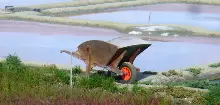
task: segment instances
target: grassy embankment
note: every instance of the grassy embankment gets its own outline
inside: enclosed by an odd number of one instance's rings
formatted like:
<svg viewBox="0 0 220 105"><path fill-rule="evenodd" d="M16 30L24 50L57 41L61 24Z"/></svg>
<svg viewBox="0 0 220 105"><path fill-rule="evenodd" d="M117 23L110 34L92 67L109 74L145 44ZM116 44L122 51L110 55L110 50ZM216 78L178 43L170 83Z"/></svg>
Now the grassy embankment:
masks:
<svg viewBox="0 0 220 105"><path fill-rule="evenodd" d="M130 7L140 6L154 4L171 3L182 3L197 4L201 4L216 5L220 5L220 2L217 0L199 0L155 0L137 0L133 1L122 2L110 3L100 4L84 6L74 7L68 7L56 8L46 9L41 12L46 15L57 16L69 16L85 14L92 13L103 12L105 10L117 8Z"/></svg>
<svg viewBox="0 0 220 105"><path fill-rule="evenodd" d="M25 7L17 7L20 8L40 8L45 9L40 13L27 11L23 12L17 12L9 14L1 14L0 12L0 19L7 20L13 20L34 21L47 23L62 24L72 25L83 26L94 27L111 29L116 30L120 32L127 33L134 29L131 27L140 26L149 26L146 24L127 24L115 22L99 21L85 20L77 19L73 19L62 17L53 17L50 15L54 15L59 16L63 14L76 15L93 12L100 12L108 9L126 7L130 7L134 6L151 4L160 3L169 3L173 2L186 3L209 4L216 5L220 4L220 2L216 0L208 1L202 0L198 1L192 0L158 0L160 1L150 0L146 1L142 0L137 0L135 1L128 1L112 3L109 3L101 4L105 2L98 1L92 2L87 2L79 3L81 2L75 3L77 2L66 3L48 4L35 6ZM174 33L191 33L191 35L215 36L220 36L220 33L206 30L199 27L184 26L176 25L167 25L165 26L169 26L178 28L178 30L173 30L169 32ZM81 6L83 5L87 5L84 3L90 4L92 5L85 6ZM44 15L48 15L49 16L44 16ZM113 1L110 2L114 2L114 0Z"/></svg>
<svg viewBox="0 0 220 105"><path fill-rule="evenodd" d="M109 3L123 2L132 1L137 1L135 0L94 0L90 1L77 1L63 2L59 3L45 4L36 5L28 6L22 7L24 6L19 7L15 7L15 12L26 11L32 11L34 9L39 9L43 10L47 9L56 8L73 7L85 6L92 5L100 4Z"/></svg>
<svg viewBox="0 0 220 105"><path fill-rule="evenodd" d="M170 103L176 104L178 103L182 105L205 105L205 103L210 103L210 105L216 105L220 103L219 98L220 91L219 84L209 82L197 81L197 83L193 82L182 83L185 84L195 84L193 85L187 85L196 88L201 88L209 89L209 93L200 91L190 90L180 87L174 87L178 85L174 84L166 85L169 87L160 87L144 88L134 84L130 89L125 87L120 87L115 83L113 78L94 74L89 77L83 76L79 67L73 67L73 74L74 86L70 89L69 82L69 78L68 71L64 69L58 69L55 65L43 66L33 66L27 65L22 63L20 59L16 56L9 55L5 60L0 62L0 104L10 105L15 104L23 104L21 105L30 104L81 104L85 103L90 104L106 104L125 105L129 104L136 105L170 105Z"/></svg>

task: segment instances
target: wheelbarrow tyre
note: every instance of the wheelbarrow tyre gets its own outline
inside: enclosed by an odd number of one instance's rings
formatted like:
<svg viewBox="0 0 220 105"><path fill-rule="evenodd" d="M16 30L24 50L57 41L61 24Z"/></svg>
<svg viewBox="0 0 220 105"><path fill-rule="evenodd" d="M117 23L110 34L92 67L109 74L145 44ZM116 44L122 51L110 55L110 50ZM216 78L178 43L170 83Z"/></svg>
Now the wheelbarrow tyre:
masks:
<svg viewBox="0 0 220 105"><path fill-rule="evenodd" d="M129 62L125 62L121 65L120 70L123 70L121 71L126 72L130 75L125 77L124 75L124 77L122 76L118 77L120 78L118 81L119 83L128 84L132 83L136 81L137 73L135 66Z"/></svg>

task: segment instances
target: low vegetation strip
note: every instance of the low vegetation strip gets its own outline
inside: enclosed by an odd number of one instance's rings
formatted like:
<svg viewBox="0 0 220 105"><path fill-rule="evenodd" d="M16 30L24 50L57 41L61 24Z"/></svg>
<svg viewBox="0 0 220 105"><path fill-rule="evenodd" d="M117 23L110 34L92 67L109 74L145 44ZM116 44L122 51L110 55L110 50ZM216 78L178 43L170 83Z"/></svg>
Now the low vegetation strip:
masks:
<svg viewBox="0 0 220 105"><path fill-rule="evenodd" d="M179 84L174 84L163 87L158 87L144 88L134 83L129 90L128 87L120 87L114 82L114 78L93 74L88 77L83 75L78 67L73 68L73 75L74 86L70 88L69 83L70 83L69 79L70 77L68 71L64 69L58 69L55 65L43 66L31 66L23 64L19 57L11 55L6 57L6 59L0 62L0 104L7 105L20 104L24 105L35 104L97 104L104 105L108 104L121 105L128 105L126 104L135 105L168 105L172 104L191 105L205 105L207 102L211 105L218 105L220 102L219 98L220 90L219 85L212 85L206 86L207 83L199 82L199 84L202 83L202 85L198 86L194 86L195 83L191 83L186 86L199 87L204 86L210 90L207 92L197 91L188 89L181 87L175 87L171 85L177 86Z"/></svg>
<svg viewBox="0 0 220 105"><path fill-rule="evenodd" d="M215 0L182 0L138 0L134 1L120 2L112 3L108 3L92 5L85 6L73 7L54 8L43 10L42 12L47 15L61 16L65 16L76 15L90 13L103 12L103 10L117 8L127 7L138 6L151 4L164 3L189 3L204 4L215 5L219 5L220 3L219 1Z"/></svg>
<svg viewBox="0 0 220 105"><path fill-rule="evenodd" d="M101 4L108 3L121 2L132 1L136 1L134 0L95 0L89 1L91 0L87 1L89 0L84 1L78 0L80 1L65 2L58 3L48 4L43 4L30 6L20 7L15 7L15 11L26 11L31 10L35 8L42 9L40 10L55 8L71 7L85 6L90 5Z"/></svg>
<svg viewBox="0 0 220 105"><path fill-rule="evenodd" d="M128 27L137 26L134 24L126 24L114 22L104 21L87 20L75 19L66 18L58 17L39 16L27 15L23 15L7 14L3 14L5 15L0 15L0 19L7 20L15 20L28 21L32 21L46 23L62 24L69 25L80 26L91 27L104 28L116 30L122 32L126 32L126 31Z"/></svg>

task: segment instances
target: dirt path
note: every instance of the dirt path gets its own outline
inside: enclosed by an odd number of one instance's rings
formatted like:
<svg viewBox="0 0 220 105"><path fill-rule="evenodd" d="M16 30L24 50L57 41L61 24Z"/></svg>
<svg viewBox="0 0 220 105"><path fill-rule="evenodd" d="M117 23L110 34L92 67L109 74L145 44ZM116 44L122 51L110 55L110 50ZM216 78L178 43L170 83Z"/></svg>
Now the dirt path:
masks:
<svg viewBox="0 0 220 105"><path fill-rule="evenodd" d="M128 36L125 34L123 34L116 31L112 30L97 28L88 27L72 26L64 25L52 24L33 22L15 21L4 20L0 20L0 32L22 32L35 33L39 33L43 35L66 35L85 36ZM214 44L220 44L220 38L215 38L209 37L211 38L203 37L172 37L154 36L150 36L152 37L146 36L142 36L140 37L146 40L154 41L171 42L188 42L195 43Z"/></svg>

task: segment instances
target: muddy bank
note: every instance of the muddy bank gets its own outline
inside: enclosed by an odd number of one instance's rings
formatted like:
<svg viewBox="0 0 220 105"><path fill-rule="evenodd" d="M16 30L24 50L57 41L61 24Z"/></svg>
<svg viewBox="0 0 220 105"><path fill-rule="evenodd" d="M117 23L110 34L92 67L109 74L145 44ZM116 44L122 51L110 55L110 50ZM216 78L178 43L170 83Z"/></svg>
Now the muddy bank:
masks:
<svg viewBox="0 0 220 105"><path fill-rule="evenodd" d="M166 4L154 4L141 6L129 7L120 8L110 9L106 10L105 12L121 11L134 10L141 10L145 11L143 10L152 11L169 11L182 12L186 12L203 13L215 13L219 14L220 12L220 6L210 5L206 5L194 4L190 4L174 3L168 3Z"/></svg>
<svg viewBox="0 0 220 105"><path fill-rule="evenodd" d="M52 24L36 22L32 22L18 21L4 20L0 20L0 32L23 32L34 33L38 33L46 35L60 35L64 34L73 35L78 35L89 36L93 35L100 36L98 35L105 36L120 36L125 35L114 30L98 28L86 27L74 26L66 25Z"/></svg>
<svg viewBox="0 0 220 105"><path fill-rule="evenodd" d="M128 34L126 34L120 33L114 30L98 28L86 27L75 26L63 25L53 24L34 22L17 21L5 20L0 20L0 32L20 32L35 33L39 33L45 35L61 35L65 34L77 36L120 36L128 36ZM220 44L220 38L216 37L198 37L186 36L188 37L181 36L177 37L167 36L143 36L141 35L137 37L139 37L143 38L143 39L152 41L171 42L187 42L196 43L215 44Z"/></svg>
<svg viewBox="0 0 220 105"><path fill-rule="evenodd" d="M220 38L216 37L200 37L184 36L180 36L176 37L170 36L141 36L139 37L145 40L154 41L169 42L188 42L192 43L207 44L220 44Z"/></svg>

